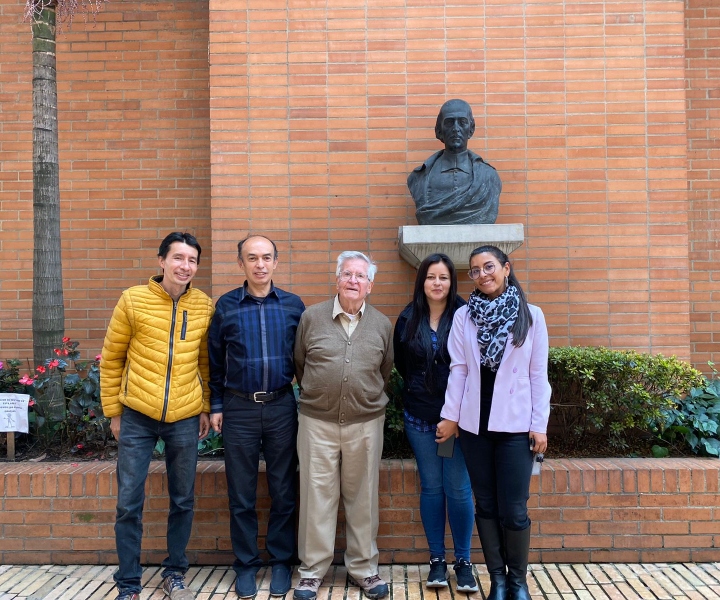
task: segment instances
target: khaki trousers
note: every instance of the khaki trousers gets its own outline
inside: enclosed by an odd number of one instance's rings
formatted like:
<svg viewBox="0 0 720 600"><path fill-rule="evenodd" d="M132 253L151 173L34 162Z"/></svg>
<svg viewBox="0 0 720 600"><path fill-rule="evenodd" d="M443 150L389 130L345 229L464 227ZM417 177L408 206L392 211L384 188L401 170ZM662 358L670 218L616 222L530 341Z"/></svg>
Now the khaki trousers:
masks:
<svg viewBox="0 0 720 600"><path fill-rule="evenodd" d="M300 499L298 545L298 554L301 561L299 572L301 578L323 578L333 561L339 500L342 496L345 513L347 545L344 558L348 573L357 580L378 574L378 552L376 540L379 522L378 496L379 470L383 444L384 415L368 422L344 425L312 418L299 414L298 449L300 481Z"/></svg>

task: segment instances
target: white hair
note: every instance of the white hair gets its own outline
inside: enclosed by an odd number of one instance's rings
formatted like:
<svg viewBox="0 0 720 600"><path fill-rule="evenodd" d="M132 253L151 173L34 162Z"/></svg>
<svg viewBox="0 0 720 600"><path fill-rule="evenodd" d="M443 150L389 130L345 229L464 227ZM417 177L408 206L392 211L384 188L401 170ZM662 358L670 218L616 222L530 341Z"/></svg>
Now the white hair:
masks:
<svg viewBox="0 0 720 600"><path fill-rule="evenodd" d="M356 259L364 260L368 266L367 270L368 280L372 282L377 271L378 267L368 256L361 252L357 251L344 251L339 255L337 259L336 276L339 276L343 268L344 263L349 260Z"/></svg>

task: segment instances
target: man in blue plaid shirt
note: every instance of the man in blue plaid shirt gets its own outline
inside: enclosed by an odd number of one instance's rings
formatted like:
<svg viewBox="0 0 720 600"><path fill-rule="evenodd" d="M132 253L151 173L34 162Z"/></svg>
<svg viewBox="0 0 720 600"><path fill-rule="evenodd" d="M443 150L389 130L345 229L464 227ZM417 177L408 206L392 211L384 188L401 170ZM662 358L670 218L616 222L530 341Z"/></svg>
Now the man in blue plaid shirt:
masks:
<svg viewBox="0 0 720 600"><path fill-rule="evenodd" d="M296 401L292 386L295 373L293 350L296 330L305 306L299 297L274 286L271 278L278 263L278 254L276 244L266 236L252 235L238 243L238 262L246 277L245 285L219 297L210 330L208 346L210 361L211 425L216 432L223 434L230 512L230 535L235 558L236 592L240 598L252 598L257 594L256 575L262 564L257 544L258 522L255 505L260 451L264 457L271 504L266 543L272 569L270 594L283 597L290 588L292 572L291 561L295 553L296 443L298 422Z"/></svg>

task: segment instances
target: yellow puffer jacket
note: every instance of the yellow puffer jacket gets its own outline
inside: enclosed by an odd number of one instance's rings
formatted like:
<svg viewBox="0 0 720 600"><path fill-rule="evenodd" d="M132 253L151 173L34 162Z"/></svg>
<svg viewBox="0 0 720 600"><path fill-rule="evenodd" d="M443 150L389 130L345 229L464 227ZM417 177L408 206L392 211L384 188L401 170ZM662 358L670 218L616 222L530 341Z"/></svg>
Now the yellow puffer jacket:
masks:
<svg viewBox="0 0 720 600"><path fill-rule="evenodd" d="M125 405L158 421L174 422L210 411L209 396L209 364L207 346L207 336L214 309L211 299L200 290L189 287L176 304L159 283L163 276L152 277L147 286L135 286L124 291L113 313L104 342L100 367L101 397L104 414L109 418L120 415Z"/></svg>

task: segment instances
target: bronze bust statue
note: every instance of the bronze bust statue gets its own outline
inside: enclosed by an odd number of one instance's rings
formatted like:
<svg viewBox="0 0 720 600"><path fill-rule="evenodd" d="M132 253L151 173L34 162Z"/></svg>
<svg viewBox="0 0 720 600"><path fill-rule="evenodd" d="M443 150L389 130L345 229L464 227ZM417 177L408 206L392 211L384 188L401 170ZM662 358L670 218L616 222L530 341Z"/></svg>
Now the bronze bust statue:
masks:
<svg viewBox="0 0 720 600"><path fill-rule="evenodd" d="M475 132L475 123L470 105L463 100L453 99L443 104L437 119L435 130L436 138L445 144L445 149L434 154L408 175L407 184L416 206L416 215L419 225L455 224L492 224L496 221L502 184L496 170L478 155L467 148L468 140Z"/></svg>

